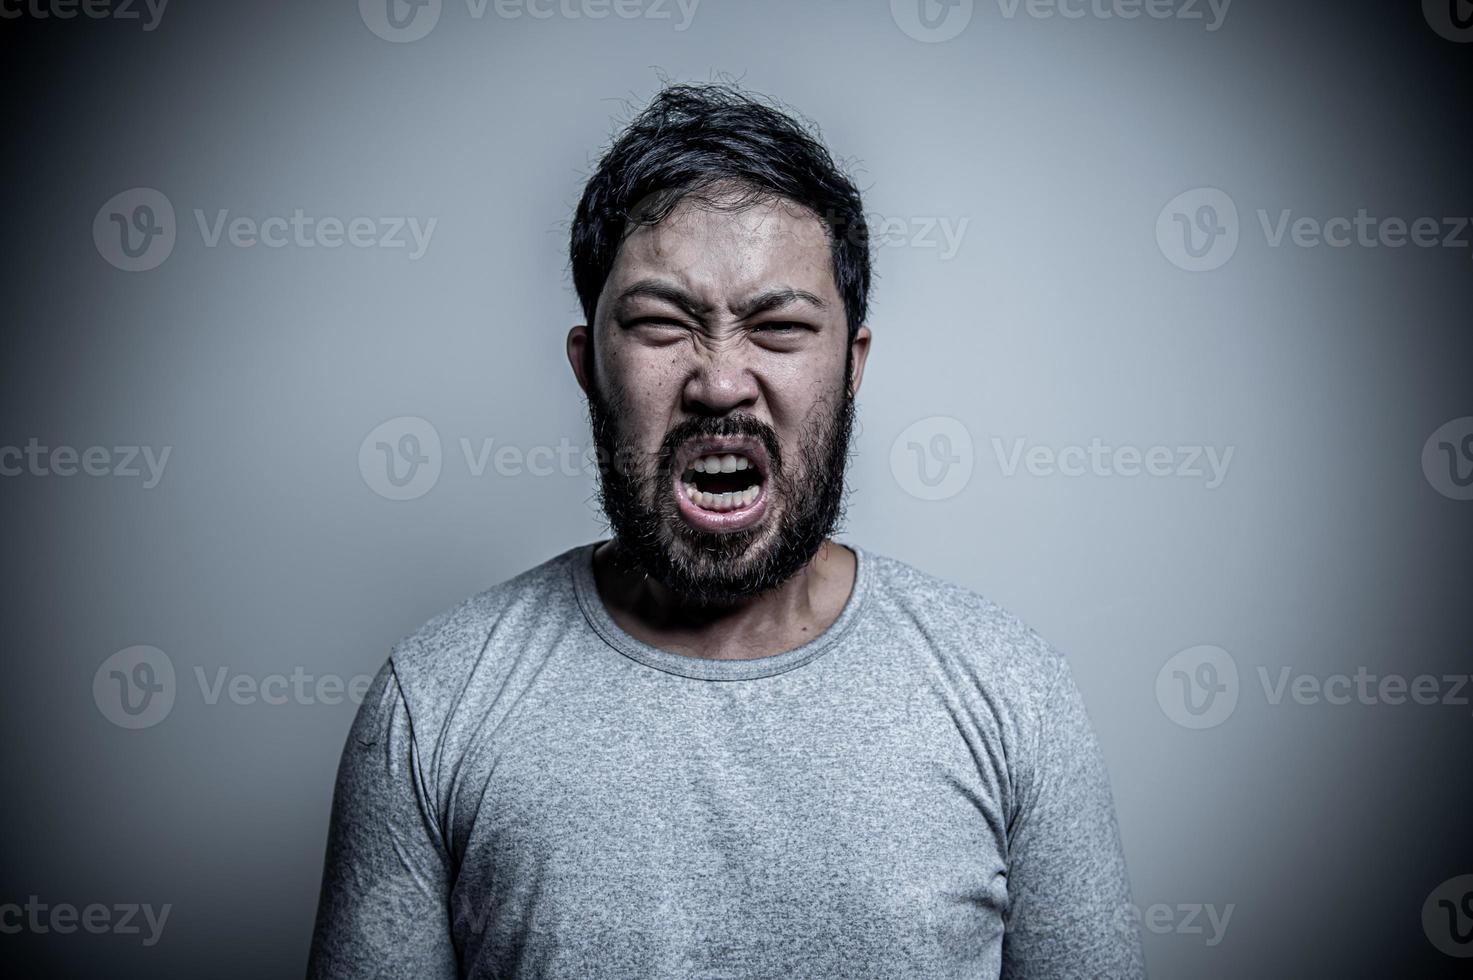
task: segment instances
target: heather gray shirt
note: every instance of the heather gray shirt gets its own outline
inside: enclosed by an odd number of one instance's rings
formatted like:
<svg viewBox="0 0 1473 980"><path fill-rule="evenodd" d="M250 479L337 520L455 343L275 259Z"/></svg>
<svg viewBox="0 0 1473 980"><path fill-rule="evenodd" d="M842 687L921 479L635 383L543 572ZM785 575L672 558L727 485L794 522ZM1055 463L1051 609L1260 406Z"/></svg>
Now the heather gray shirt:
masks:
<svg viewBox="0 0 1473 980"><path fill-rule="evenodd" d="M397 644L361 707L342 755L309 974L314 977L862 978L1139 977L1144 974L1106 772L1067 662L1027 626L976 594L859 548L856 586L831 627L794 650L754 660L709 662L640 643L615 624L598 598L587 544L472 598Z"/></svg>

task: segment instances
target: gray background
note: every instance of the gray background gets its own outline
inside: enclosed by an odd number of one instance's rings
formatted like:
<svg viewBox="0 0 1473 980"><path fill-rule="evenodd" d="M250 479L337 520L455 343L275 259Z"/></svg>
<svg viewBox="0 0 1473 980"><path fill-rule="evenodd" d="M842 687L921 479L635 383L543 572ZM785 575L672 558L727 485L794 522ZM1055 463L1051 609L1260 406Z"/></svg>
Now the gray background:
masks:
<svg viewBox="0 0 1473 980"><path fill-rule="evenodd" d="M163 936L0 934L0 956L38 976L295 976L306 962L335 766L353 704L208 702L195 675L372 674L393 640L463 597L603 532L586 473L471 472L461 446L588 446L582 402L562 355L563 332L580 318L565 269L566 219L601 146L662 79L707 81L722 72L807 114L859 178L870 215L894 222L876 251L878 275L845 538L979 590L1024 618L1070 657L1109 762L1138 907L1171 906L1145 940L1154 977L1459 975L1423 926L1423 902L1442 881L1473 871L1467 816L1470 713L1464 705L1272 703L1257 674L1467 674L1470 503L1438 492L1420 460L1437 427L1468 415L1470 247L1272 247L1257 217L1473 215L1463 74L1473 48L1438 36L1417 3L1338 5L1236 0L1216 31L1205 20L1043 16L979 1L957 37L933 43L910 36L904 3L701 1L685 30L672 2L637 17L507 17L448 0L425 37L405 44L377 37L355 4L174 3L151 30L122 18L0 20L0 73L6 81L5 320L0 445L173 447L159 485L124 476L4 475L3 867L0 902L171 904ZM265 218L301 209L313 218L437 218L428 249L206 246L193 212ZM1085 446L1234 447L1225 478L1007 472L994 446ZM176 244L156 269L123 272L93 243L92 224L107 200L136 186L157 189L175 208ZM150 728L119 728L93 698L93 679L110 655L141 643L165 652L179 679L171 711ZM1239 211L1237 251L1216 270L1184 271L1157 242L1157 217L1178 193L1219 187ZM422 497L392 501L359 450L374 427L405 415L426 419L442 441L440 476ZM1156 678L1172 655L1206 643L1227 650L1239 673L1236 708L1214 728L1189 729ZM909 450L952 437L953 495L930 501ZM1178 906L1234 907L1218 943ZM936 229L967 223L954 250Z"/></svg>

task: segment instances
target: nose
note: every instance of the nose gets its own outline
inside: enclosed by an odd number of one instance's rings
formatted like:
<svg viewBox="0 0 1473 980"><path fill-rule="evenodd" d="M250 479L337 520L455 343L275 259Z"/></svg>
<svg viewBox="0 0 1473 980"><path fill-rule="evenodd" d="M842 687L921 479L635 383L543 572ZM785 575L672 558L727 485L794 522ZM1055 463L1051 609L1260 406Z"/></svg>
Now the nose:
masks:
<svg viewBox="0 0 1473 980"><path fill-rule="evenodd" d="M709 416L722 416L742 410L750 410L759 399L759 387L754 374L737 351L727 350L718 351L708 350L701 353L684 386L682 393L683 408L692 415Z"/></svg>

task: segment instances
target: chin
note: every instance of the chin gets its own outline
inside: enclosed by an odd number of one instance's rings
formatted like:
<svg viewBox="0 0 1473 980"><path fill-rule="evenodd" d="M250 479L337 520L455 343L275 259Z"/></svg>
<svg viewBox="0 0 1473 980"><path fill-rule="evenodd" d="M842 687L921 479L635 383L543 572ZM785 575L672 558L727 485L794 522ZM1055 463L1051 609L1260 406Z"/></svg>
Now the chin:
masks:
<svg viewBox="0 0 1473 980"><path fill-rule="evenodd" d="M777 522L739 533L714 533L693 529L677 516L673 531L664 548L668 573L661 577L662 584L683 597L705 604L725 604L750 598L767 590L771 585L755 586L752 573L764 567L775 547L771 530Z"/></svg>

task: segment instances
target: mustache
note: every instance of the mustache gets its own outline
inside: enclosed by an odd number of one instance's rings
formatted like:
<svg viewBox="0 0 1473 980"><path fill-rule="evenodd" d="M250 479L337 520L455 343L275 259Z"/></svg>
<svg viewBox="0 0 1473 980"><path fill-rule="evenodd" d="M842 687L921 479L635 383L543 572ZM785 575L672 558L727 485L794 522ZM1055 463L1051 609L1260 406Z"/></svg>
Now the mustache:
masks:
<svg viewBox="0 0 1473 980"><path fill-rule="evenodd" d="M670 476L676 453L682 445L693 439L705 437L751 437L761 441L766 451L774 475L784 472L781 450L775 431L753 415L742 413L718 418L704 417L686 419L679 423L666 434L657 453L657 469L662 478Z"/></svg>

